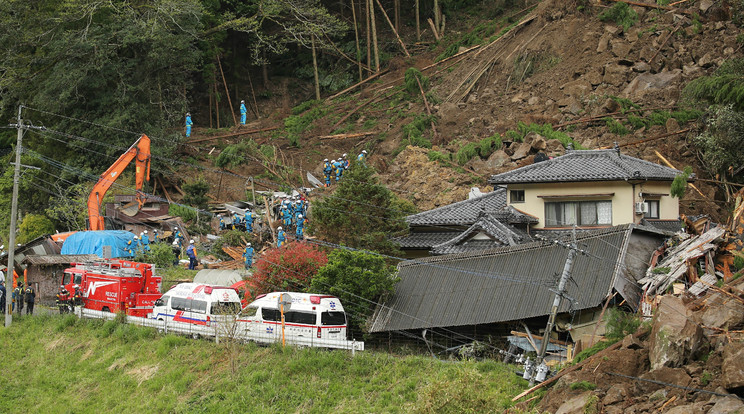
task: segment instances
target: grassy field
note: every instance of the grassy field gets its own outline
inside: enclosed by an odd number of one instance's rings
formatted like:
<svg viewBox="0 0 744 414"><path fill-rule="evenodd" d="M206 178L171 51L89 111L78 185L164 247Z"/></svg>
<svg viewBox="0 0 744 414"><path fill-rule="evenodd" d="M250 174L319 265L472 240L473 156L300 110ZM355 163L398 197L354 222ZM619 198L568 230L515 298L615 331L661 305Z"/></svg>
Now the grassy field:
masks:
<svg viewBox="0 0 744 414"><path fill-rule="evenodd" d="M352 356L350 352L256 346L251 344L216 343L206 340L192 340L185 337L159 334L154 330L112 321L80 320L70 314L26 317L15 317L10 328L0 328L0 345L4 378L0 386L0 412L90 413L177 412L305 413L418 412L466 413L503 412L511 405L510 398L523 390L526 383L516 376L509 367L495 362L443 361L417 356L395 356L385 353L365 351Z"/></svg>

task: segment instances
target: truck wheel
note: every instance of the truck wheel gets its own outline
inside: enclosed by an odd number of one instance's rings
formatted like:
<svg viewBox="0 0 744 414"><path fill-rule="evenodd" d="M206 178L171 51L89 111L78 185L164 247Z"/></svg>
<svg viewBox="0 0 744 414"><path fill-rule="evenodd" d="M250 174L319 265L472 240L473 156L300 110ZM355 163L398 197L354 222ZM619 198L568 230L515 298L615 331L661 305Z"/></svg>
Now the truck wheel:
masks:
<svg viewBox="0 0 744 414"><path fill-rule="evenodd" d="M110 311L109 307L103 307L102 310L104 312L110 312Z"/></svg>
<svg viewBox="0 0 744 414"><path fill-rule="evenodd" d="M164 329L162 328L157 328L158 333L164 333ZM164 319L162 318L158 318L157 321L164 321Z"/></svg>
<svg viewBox="0 0 744 414"><path fill-rule="evenodd" d="M200 335L196 333L193 333L189 336L193 339L195 339L195 340L200 338Z"/></svg>

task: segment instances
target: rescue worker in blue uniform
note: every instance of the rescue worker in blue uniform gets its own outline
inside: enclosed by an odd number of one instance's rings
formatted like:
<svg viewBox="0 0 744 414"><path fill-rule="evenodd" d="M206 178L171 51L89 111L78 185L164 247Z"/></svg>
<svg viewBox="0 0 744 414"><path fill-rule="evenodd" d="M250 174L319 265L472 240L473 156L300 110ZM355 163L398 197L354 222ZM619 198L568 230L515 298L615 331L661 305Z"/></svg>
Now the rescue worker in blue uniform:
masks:
<svg viewBox="0 0 744 414"><path fill-rule="evenodd" d="M344 170L348 170L350 166L350 162L348 159L348 154L346 153L344 153L342 157L342 162L343 168Z"/></svg>
<svg viewBox="0 0 744 414"><path fill-rule="evenodd" d="M150 247L150 243L149 239L148 232L146 229L141 236L141 242L145 253L149 253L151 249Z"/></svg>
<svg viewBox="0 0 744 414"><path fill-rule="evenodd" d="M241 125L245 125L246 123L247 109L245 105L244 100L241 100L240 109L241 118L240 119L240 123Z"/></svg>
<svg viewBox="0 0 744 414"><path fill-rule="evenodd" d="M282 207L282 213L283 225L288 227L291 223L291 212L290 212L288 203L284 203Z"/></svg>
<svg viewBox="0 0 744 414"><path fill-rule="evenodd" d="M177 243L180 249L182 247L183 239L183 234L179 231L178 227L174 227L174 241L177 242Z"/></svg>
<svg viewBox="0 0 744 414"><path fill-rule="evenodd" d="M154 229L153 232L153 239L151 243L152 243L156 244L160 242L160 236L157 229Z"/></svg>
<svg viewBox="0 0 744 414"><path fill-rule="evenodd" d="M192 126L193 124L190 113L187 113L186 116L185 120L186 130L186 137L190 137L191 133Z"/></svg>
<svg viewBox="0 0 744 414"><path fill-rule="evenodd" d="M281 226L277 228L277 247L281 247L285 242L286 238L285 234Z"/></svg>
<svg viewBox="0 0 744 414"><path fill-rule="evenodd" d="M334 162L333 165L335 172L335 181L337 182L341 179L343 172L343 165L341 161L341 158L340 158Z"/></svg>
<svg viewBox="0 0 744 414"><path fill-rule="evenodd" d="M253 260L254 250L251 246L251 243L247 243L246 247L243 254L243 258L245 259L245 269L247 270L251 268Z"/></svg>
<svg viewBox="0 0 744 414"><path fill-rule="evenodd" d="M136 244L137 236L134 236L134 238L128 241L125 250L129 255L133 256L135 255L137 243Z"/></svg>
<svg viewBox="0 0 744 414"><path fill-rule="evenodd" d="M364 150L358 155L357 161L364 162L368 151Z"/></svg>
<svg viewBox="0 0 744 414"><path fill-rule="evenodd" d="M300 241L304 239L304 224L305 220L302 214L298 214L297 216L296 233L296 241Z"/></svg>
<svg viewBox="0 0 744 414"><path fill-rule="evenodd" d="M250 233L254 230L252 230L253 218L253 214L250 210L246 210L244 217L246 232Z"/></svg>
<svg viewBox="0 0 744 414"><path fill-rule="evenodd" d="M241 219L239 215L236 213L234 213L233 216L233 227L232 225L233 230L235 230L239 229L241 223Z"/></svg>
<svg viewBox="0 0 744 414"><path fill-rule="evenodd" d="M194 244L194 240L193 239L189 241L191 242L187 248L186 253L189 259L189 265L188 269L191 270L195 270L195 268L197 264L196 252Z"/></svg>
<svg viewBox="0 0 744 414"><path fill-rule="evenodd" d="M135 255L140 254L142 251L142 244L140 239L138 236L134 236L133 246L134 252Z"/></svg>
<svg viewBox="0 0 744 414"><path fill-rule="evenodd" d="M331 174L333 167L331 162L326 158L327 159L324 159L323 171L325 178L325 187L330 187L331 183Z"/></svg>
<svg viewBox="0 0 744 414"><path fill-rule="evenodd" d="M225 217L221 215L218 216L219 220L219 226L220 230L225 230L227 226L226 227Z"/></svg>

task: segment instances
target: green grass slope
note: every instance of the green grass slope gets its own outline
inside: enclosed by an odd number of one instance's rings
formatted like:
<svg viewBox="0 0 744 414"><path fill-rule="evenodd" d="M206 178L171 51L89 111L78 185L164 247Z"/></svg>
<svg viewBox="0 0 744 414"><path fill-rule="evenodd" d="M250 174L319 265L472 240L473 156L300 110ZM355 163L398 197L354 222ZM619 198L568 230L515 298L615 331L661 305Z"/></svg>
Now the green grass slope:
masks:
<svg viewBox="0 0 744 414"><path fill-rule="evenodd" d="M0 412L94 413L171 412L311 413L410 412L502 412L511 405L510 398L522 390L525 384L506 366L493 362L446 362L418 356L395 356L385 353L366 351L352 356L350 352L272 347L259 347L252 344L231 344L160 334L151 329L122 324L115 321L78 320L75 316L53 316L15 317L11 328L0 328L4 380L0 384Z"/></svg>

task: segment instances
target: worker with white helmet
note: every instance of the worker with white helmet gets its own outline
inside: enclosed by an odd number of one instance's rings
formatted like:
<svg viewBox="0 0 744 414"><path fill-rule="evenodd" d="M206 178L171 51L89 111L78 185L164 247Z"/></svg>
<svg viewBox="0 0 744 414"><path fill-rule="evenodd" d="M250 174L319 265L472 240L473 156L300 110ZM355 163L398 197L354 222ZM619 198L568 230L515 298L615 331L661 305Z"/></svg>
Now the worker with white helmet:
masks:
<svg viewBox="0 0 744 414"><path fill-rule="evenodd" d="M183 234L180 232L178 227L174 227L173 234L174 232L174 241L178 242L179 247L182 247Z"/></svg>
<svg viewBox="0 0 744 414"><path fill-rule="evenodd" d="M325 178L325 187L329 187L331 183L331 173L333 169L332 163L328 161L328 157L324 159L323 171Z"/></svg>
<svg viewBox="0 0 744 414"><path fill-rule="evenodd" d="M304 226L305 220L302 214L298 214L297 218L296 229L296 241L300 241L304 239Z"/></svg>
<svg viewBox="0 0 744 414"><path fill-rule="evenodd" d="M174 253L175 257L173 264L178 266L179 259L182 251L180 246L177 241L173 241L171 248L172 248L172 252Z"/></svg>
<svg viewBox="0 0 744 414"><path fill-rule="evenodd" d="M147 230L144 230L140 237L142 246L145 253L149 253L150 251L150 243L149 239L148 232Z"/></svg>
<svg viewBox="0 0 744 414"><path fill-rule="evenodd" d="M333 162L333 166L335 173L335 181L337 182L341 179L343 172L343 165L342 160L343 159L339 158Z"/></svg>
<svg viewBox="0 0 744 414"><path fill-rule="evenodd" d="M195 243L193 239L191 239L187 248L186 253L189 259L189 265L188 269L190 270L194 270L197 265L197 252L196 252L194 243Z"/></svg>
<svg viewBox="0 0 744 414"><path fill-rule="evenodd" d="M241 113L240 124L242 125L246 125L247 108L246 108L244 100L241 100L240 107L240 115Z"/></svg>
<svg viewBox="0 0 744 414"><path fill-rule="evenodd" d="M357 161L365 161L366 155L367 155L367 151L365 150L363 150L358 156Z"/></svg>
<svg viewBox="0 0 744 414"><path fill-rule="evenodd" d="M185 136L190 138L192 126L193 124L190 113L189 114L187 111L185 120L186 132Z"/></svg>
<svg viewBox="0 0 744 414"><path fill-rule="evenodd" d="M346 153L344 153L342 157L342 161L344 170L348 170L350 166L350 163L348 159L348 154Z"/></svg>
<svg viewBox="0 0 744 414"><path fill-rule="evenodd" d="M277 247L281 247L285 242L286 238L285 234L281 226L277 228Z"/></svg>
<svg viewBox="0 0 744 414"><path fill-rule="evenodd" d="M250 242L248 242L246 246L243 255L244 260L245 258L245 269L247 270L251 268L253 260L254 250L252 247Z"/></svg>

